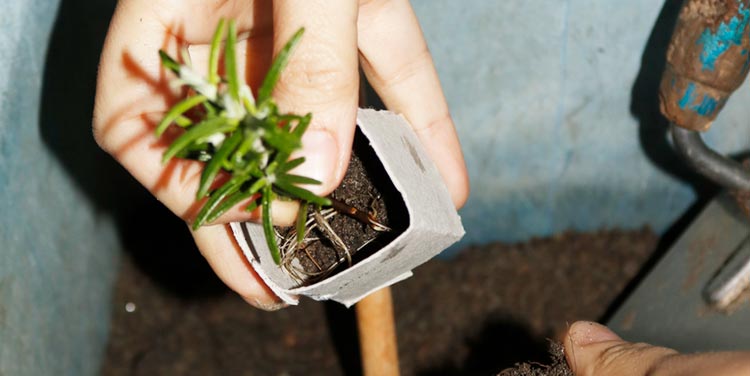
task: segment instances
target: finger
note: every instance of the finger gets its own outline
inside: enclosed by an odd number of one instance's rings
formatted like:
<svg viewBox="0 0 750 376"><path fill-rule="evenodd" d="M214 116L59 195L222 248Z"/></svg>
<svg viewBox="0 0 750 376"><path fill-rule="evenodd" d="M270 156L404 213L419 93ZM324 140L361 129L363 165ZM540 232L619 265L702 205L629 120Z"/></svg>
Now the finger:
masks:
<svg viewBox="0 0 750 376"><path fill-rule="evenodd" d="M626 342L606 327L596 323L580 321L572 324L564 341L565 353L568 363L577 376L609 375L614 376L637 376L650 374L666 360L677 355L675 350L638 343L634 344Z"/></svg>
<svg viewBox="0 0 750 376"><path fill-rule="evenodd" d="M277 310L285 306L266 286L252 268L234 239L232 232L228 225L217 225L215 226L205 226L193 232L194 239L201 252L218 276L228 287L236 292L251 305L266 310Z"/></svg>
<svg viewBox="0 0 750 376"><path fill-rule="evenodd" d="M738 376L750 374L750 352L724 352L689 354L679 354L671 349L640 343L625 342L604 326L590 322L577 322L571 326L564 341L565 353L568 363L578 376L595 375L628 376L654 375L675 376L679 375L708 376L718 375L727 376Z"/></svg>
<svg viewBox="0 0 750 376"><path fill-rule="evenodd" d="M312 125L303 137L303 151L299 154L305 157L307 161L294 172L321 181L322 185L308 187L317 194L324 195L332 191L343 178L349 160L355 124L359 83L357 47L357 2L349 0L282 0L274 2L274 50L279 51L290 37L301 27L305 27L305 33L274 91L274 95L280 108L284 111L302 114L313 113Z"/></svg>
<svg viewBox="0 0 750 376"><path fill-rule="evenodd" d="M462 207L468 197L469 187L468 177L458 138L454 126L432 59L416 17L408 0L373 0L361 3L359 22L359 46L362 67L369 81L380 96L388 109L401 114L410 122L430 156L435 163L452 196L455 206Z"/></svg>
<svg viewBox="0 0 750 376"><path fill-rule="evenodd" d="M193 0L178 5L165 1L130 0L120 2L112 21L102 55L98 80L94 118L94 134L100 146L111 154L142 184L173 212L191 222L205 200L196 202L196 195L203 163L175 159L166 164L161 163L162 156L169 143L169 135L158 140L153 135L154 128L166 111L181 97L182 93L169 85L173 75L161 67L158 50L163 49L173 56L177 56L181 47L192 46L196 51L205 50L203 43L208 43L221 16L241 16L241 31L246 33L257 28L270 30L270 23L252 15L252 9L271 4L266 1L257 1L249 5L242 1L226 1L216 8ZM296 214L296 205L280 203L274 205L274 222L284 225L292 223ZM216 223L258 218L257 214L247 213L242 210L249 200L218 219ZM246 52L250 61L256 61L260 54L256 48L249 48L264 34L260 32L240 44L240 53ZM206 16L186 25L191 10ZM205 66L198 57L196 66ZM248 72L248 80L255 81Z"/></svg>

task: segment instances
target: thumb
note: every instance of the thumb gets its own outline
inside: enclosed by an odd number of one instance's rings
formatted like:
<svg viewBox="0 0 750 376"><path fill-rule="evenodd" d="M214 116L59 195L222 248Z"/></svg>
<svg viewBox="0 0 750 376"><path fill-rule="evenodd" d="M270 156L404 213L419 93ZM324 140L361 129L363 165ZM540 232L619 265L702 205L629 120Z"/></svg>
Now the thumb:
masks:
<svg viewBox="0 0 750 376"><path fill-rule="evenodd" d="M326 195L335 189L343 178L348 164L355 128L359 86L357 31L358 2L349 0L286 0L273 2L273 19L274 49L278 52L292 35L303 25L306 33L284 71L273 93L279 107L282 111L300 114L313 113L312 122L302 141L303 150L293 157L303 156L307 159L294 173L318 180L323 184L305 187L319 195Z"/></svg>
<svg viewBox="0 0 750 376"><path fill-rule="evenodd" d="M630 343L623 340L617 335L606 327L593 322L580 321L573 324L569 329L564 342L566 359L571 368L577 376L601 375L620 376L637 376L650 374L666 360L678 354L675 350L647 345L642 343Z"/></svg>

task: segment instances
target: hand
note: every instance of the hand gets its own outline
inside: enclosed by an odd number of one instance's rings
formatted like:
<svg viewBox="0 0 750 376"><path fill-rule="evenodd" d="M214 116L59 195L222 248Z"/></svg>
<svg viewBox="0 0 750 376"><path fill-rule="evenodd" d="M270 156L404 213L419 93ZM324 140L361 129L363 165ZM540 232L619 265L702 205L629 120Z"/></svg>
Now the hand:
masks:
<svg viewBox="0 0 750 376"><path fill-rule="evenodd" d="M640 343L628 343L604 326L590 322L576 322L570 328L564 341L567 362L577 376L599 375L618 376L672 375L709 376L733 376L750 375L750 352L725 352L690 354L681 354L671 349Z"/></svg>
<svg viewBox="0 0 750 376"><path fill-rule="evenodd" d="M236 0L216 1L194 0L120 0L113 18L101 58L94 116L94 134L99 145L113 156L142 184L175 214L190 222L201 204L194 201L202 165L196 161L177 160L162 166L161 157L169 142L154 139L153 131L161 116L181 97L181 92L169 85L172 76L160 66L157 50L161 49L177 57L181 48L187 46L194 66L200 73L207 64L208 45L220 17L237 19L240 41L237 45L240 68L252 88L257 89L274 55L298 28L304 26L307 31L273 93L281 111L313 114L313 123L303 139L303 155L308 159L297 172L324 182L313 191L321 195L329 194L343 179L350 156L358 98L360 66L389 109L402 114L410 121L448 186L457 207L462 206L468 194L468 179L456 133L429 53L416 18L407 0L372 0L368 1L336 0ZM221 279L250 303L263 308L277 308L277 300L259 279L242 255L226 222L258 219L257 213L247 214L239 208L224 215L211 226L205 226L193 233L197 246ZM296 204L274 204L273 218L277 224L291 223L297 210Z"/></svg>

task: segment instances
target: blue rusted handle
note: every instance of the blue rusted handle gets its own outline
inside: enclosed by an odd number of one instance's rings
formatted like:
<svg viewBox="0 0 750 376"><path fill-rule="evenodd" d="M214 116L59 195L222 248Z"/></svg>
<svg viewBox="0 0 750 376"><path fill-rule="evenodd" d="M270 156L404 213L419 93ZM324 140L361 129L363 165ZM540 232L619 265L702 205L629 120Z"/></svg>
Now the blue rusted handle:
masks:
<svg viewBox="0 0 750 376"><path fill-rule="evenodd" d="M744 81L750 67L750 0L687 0L682 8L667 54L667 63L660 87L661 112L674 124L687 129L702 131L708 129L730 96Z"/></svg>

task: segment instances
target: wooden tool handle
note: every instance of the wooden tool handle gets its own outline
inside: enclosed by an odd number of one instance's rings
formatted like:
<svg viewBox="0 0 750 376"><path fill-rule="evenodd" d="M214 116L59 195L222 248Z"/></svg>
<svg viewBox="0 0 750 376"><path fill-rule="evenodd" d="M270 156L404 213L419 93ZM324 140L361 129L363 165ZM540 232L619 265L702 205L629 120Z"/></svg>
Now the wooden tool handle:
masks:
<svg viewBox="0 0 750 376"><path fill-rule="evenodd" d="M744 81L750 67L750 37L748 33L750 21L750 0L686 0L681 11L667 52L667 62L660 86L660 97L661 111L667 119L684 128L700 131L707 130L730 96Z"/></svg>
<svg viewBox="0 0 750 376"><path fill-rule="evenodd" d="M359 334L359 338L363 370L364 376L399 376L399 365L395 325L390 287L386 287L369 295L356 305L356 312Z"/></svg>

